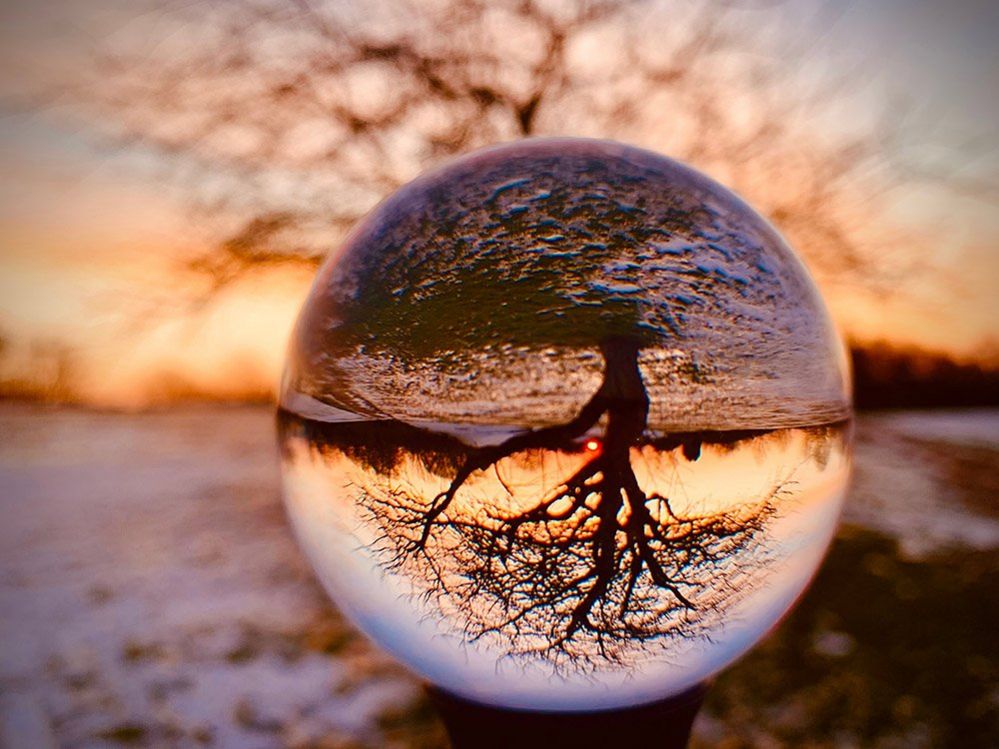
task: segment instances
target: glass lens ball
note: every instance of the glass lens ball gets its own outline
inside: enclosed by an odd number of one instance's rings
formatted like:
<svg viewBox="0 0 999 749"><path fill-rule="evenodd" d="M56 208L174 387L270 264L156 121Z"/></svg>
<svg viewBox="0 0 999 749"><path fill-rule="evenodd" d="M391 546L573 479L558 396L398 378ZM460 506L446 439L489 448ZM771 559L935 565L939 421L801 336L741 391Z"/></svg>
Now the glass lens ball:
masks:
<svg viewBox="0 0 999 749"><path fill-rule="evenodd" d="M279 415L286 504L299 541L337 605L369 636L430 682L464 697L506 707L549 710L590 710L639 704L682 692L735 660L776 623L807 585L832 537L848 478L851 403L842 345L806 269L771 226L731 192L692 169L658 155L612 142L548 138L499 146L464 157L403 187L365 218L320 269L292 336L280 397Z"/></svg>

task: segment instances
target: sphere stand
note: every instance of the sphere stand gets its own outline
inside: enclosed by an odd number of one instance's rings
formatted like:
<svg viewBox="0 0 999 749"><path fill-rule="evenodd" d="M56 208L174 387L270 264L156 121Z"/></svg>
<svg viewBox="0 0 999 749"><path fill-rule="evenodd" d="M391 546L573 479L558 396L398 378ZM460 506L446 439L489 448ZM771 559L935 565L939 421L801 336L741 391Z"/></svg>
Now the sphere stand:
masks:
<svg viewBox="0 0 999 749"><path fill-rule="evenodd" d="M649 749L686 749L694 719L703 701L708 686L700 685L676 697L631 708L589 712L545 712L498 708L471 701L431 686L427 689L447 730L453 749L604 749L633 746Z"/></svg>

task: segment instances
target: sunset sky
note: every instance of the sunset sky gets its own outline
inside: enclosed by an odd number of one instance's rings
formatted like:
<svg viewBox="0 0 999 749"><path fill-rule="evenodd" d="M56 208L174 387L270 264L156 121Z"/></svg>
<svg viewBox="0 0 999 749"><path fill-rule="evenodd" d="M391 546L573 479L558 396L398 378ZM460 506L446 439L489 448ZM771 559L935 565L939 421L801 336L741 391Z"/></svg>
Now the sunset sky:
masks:
<svg viewBox="0 0 999 749"><path fill-rule="evenodd" d="M59 102L25 103L34 83L59 81L108 35L125 35L150 26L134 3L60 1L42 5L3 3L0 14L0 140L0 381L51 377L53 351L69 350L72 386L78 397L100 405L134 406L194 393L231 397L266 394L277 381L289 327L308 288L311 273L298 266L254 271L197 310L177 303L205 280L178 268L178 261L210 245L213 236L192 217L182 181L167 176L176 165L172 154L107 140L102 125L69 113ZM858 288L856 284L829 284L824 289L836 319L850 339L912 344L970 359L997 358L999 264L999 96L999 4L985 0L848 3L795 0L759 12L780 13L786 26L814 36L813 54L860 66L877 95L859 91L853 106L862 109L872 97L896 107L918 139L925 161L962 164L960 175L972 187L955 190L913 185L890 211L910 242L932 242L924 262L884 289Z"/></svg>

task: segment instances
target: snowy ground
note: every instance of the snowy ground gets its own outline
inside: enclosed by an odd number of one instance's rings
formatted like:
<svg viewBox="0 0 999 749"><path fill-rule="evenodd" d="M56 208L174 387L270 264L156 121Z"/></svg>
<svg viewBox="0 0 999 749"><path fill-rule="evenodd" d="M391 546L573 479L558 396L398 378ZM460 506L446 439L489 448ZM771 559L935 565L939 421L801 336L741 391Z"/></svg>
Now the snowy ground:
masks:
<svg viewBox="0 0 999 749"><path fill-rule="evenodd" d="M850 497L842 520L884 533L898 539L901 553L909 558L925 558L955 546L988 550L999 546L999 411L898 412L864 416L859 420L855 448L855 473Z"/></svg>
<svg viewBox="0 0 999 749"><path fill-rule="evenodd" d="M299 747L440 746L441 734L416 682L345 625L318 589L290 536L280 503L272 419L269 409L205 407L138 415L104 414L3 403L0 413L0 745L25 748L136 746ZM831 567L874 564L881 553L899 573L919 575L967 560L994 562L999 543L996 470L999 451L999 411L868 414L858 424L856 481ZM922 709L919 694L904 692L885 709L903 716L881 734L878 716L828 727L788 714L821 712L785 699L780 712L744 716L726 701L750 681L737 667L719 681L718 697L699 718L696 735L702 744L730 747L794 746L794 735L815 738L814 746L930 746L948 731L946 710ZM830 613L808 600L772 641L790 642L809 616L808 647L841 670L862 647L863 631L842 632L849 612ZM996 712L998 689L973 697L972 729ZM759 650L778 682L783 679L776 644ZM851 667L854 676L869 673L866 661ZM973 667L978 656L973 642L965 658ZM847 688L824 682L825 696ZM970 638L991 619L971 623Z"/></svg>

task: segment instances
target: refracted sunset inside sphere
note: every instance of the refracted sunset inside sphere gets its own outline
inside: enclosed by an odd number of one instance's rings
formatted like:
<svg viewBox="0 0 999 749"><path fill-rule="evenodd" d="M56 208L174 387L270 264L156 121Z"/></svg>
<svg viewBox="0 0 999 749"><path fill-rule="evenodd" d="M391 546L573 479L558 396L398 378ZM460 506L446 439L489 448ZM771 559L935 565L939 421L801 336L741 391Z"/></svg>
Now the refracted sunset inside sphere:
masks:
<svg viewBox="0 0 999 749"><path fill-rule="evenodd" d="M560 139L522 142L473 154L410 184L375 210L322 268L293 334L279 412L287 505L300 542L335 600L366 633L431 682L467 697L513 707L559 710L626 706L662 698L698 683L742 654L779 619L806 586L832 536L849 470L850 405L840 344L804 268L773 230L734 195L686 167L654 154L607 142Z"/></svg>

